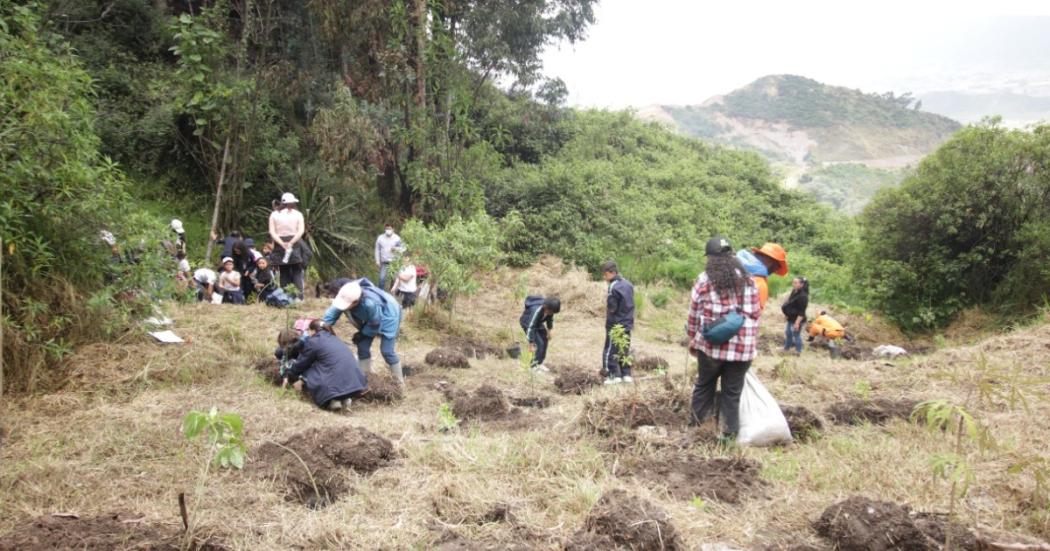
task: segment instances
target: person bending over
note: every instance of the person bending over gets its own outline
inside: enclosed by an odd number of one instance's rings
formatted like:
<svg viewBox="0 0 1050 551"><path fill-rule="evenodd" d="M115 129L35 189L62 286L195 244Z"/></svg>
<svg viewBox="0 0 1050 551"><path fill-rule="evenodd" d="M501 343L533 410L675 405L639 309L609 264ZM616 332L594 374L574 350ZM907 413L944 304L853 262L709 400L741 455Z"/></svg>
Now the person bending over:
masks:
<svg viewBox="0 0 1050 551"><path fill-rule="evenodd" d="M380 350L392 375L403 385L403 375L401 363L395 349L401 323L401 309L394 297L373 285L368 279L362 278L342 285L322 319L327 326L333 326L344 313L359 331L354 335L353 341L357 346L361 369L367 371L375 372L371 364L371 348L373 341L378 335L381 339Z"/></svg>
<svg viewBox="0 0 1050 551"><path fill-rule="evenodd" d="M553 332L553 316L560 312L560 300L556 298L547 298L540 296L528 296L525 300L523 312L519 320L522 328L525 332L530 351L534 354L529 365L534 371L545 372L550 371L544 364L549 342Z"/></svg>

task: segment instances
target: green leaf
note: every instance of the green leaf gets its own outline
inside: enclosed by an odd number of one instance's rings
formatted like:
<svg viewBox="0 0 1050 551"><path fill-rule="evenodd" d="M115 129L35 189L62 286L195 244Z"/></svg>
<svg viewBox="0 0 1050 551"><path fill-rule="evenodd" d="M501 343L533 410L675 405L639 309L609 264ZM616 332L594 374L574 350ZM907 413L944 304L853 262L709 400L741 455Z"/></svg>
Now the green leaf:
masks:
<svg viewBox="0 0 1050 551"><path fill-rule="evenodd" d="M242 434L243 426L243 422L240 416L234 413L226 413L219 416L219 420L224 423L229 427L232 434L238 436Z"/></svg>
<svg viewBox="0 0 1050 551"><path fill-rule="evenodd" d="M199 435L206 425L206 418L201 412L195 411L191 411L184 416L183 425L183 432L187 438L192 439Z"/></svg>
<svg viewBox="0 0 1050 551"><path fill-rule="evenodd" d="M231 450L230 457L230 463L238 469L243 469L245 462L245 455L244 451L238 448L236 448Z"/></svg>

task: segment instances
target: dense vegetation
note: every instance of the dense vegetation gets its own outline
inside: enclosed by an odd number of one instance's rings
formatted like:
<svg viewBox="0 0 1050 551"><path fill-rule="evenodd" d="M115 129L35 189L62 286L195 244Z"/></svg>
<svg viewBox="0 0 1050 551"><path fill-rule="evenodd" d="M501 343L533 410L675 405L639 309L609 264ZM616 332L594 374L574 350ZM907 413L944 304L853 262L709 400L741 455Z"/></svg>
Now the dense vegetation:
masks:
<svg viewBox="0 0 1050 551"><path fill-rule="evenodd" d="M858 258L858 276L871 291L873 303L900 325L914 329L926 329L943 325L965 308L977 305L996 310L1013 320L1045 302L1050 280L1046 260L1050 255L1050 126L1041 126L1030 132L1003 129L994 123L966 128L919 165L917 172L897 187L880 192L861 216L862 251Z"/></svg>
<svg viewBox="0 0 1050 551"><path fill-rule="evenodd" d="M906 169L893 170L873 168L854 163L845 163L818 167L810 169L799 178L799 188L815 197L818 201L830 205L838 211L851 215L858 215L880 189L897 185L905 177Z"/></svg>

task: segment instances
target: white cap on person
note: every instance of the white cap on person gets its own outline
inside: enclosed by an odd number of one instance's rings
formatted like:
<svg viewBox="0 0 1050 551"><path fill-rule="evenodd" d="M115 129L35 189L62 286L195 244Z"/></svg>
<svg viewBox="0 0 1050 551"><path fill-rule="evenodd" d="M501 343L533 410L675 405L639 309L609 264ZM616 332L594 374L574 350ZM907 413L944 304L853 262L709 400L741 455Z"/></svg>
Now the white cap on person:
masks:
<svg viewBox="0 0 1050 551"><path fill-rule="evenodd" d="M233 263L234 261L232 257L224 257L222 260L222 264L224 264L228 262Z"/></svg>
<svg viewBox="0 0 1050 551"><path fill-rule="evenodd" d="M342 286L333 300L332 305L338 309L344 311L349 309L360 300L362 293L360 283L356 282L349 282Z"/></svg>
<svg viewBox="0 0 1050 551"><path fill-rule="evenodd" d="M291 192L287 192L282 194L281 199L281 204L296 204L300 202Z"/></svg>
<svg viewBox="0 0 1050 551"><path fill-rule="evenodd" d="M181 234L185 233L182 221L177 219L173 219L170 223L171 229L177 233Z"/></svg>
<svg viewBox="0 0 1050 551"><path fill-rule="evenodd" d="M110 246L116 245L116 240L114 234L106 230L100 230L100 239L105 243Z"/></svg>

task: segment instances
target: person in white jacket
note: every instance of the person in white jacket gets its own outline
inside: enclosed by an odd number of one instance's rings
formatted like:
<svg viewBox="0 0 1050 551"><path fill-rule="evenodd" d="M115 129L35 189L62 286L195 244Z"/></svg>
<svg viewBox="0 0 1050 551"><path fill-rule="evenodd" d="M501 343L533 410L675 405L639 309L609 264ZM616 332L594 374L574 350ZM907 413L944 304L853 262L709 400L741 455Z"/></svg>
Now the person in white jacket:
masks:
<svg viewBox="0 0 1050 551"><path fill-rule="evenodd" d="M387 289L387 278L390 264L395 259L398 254L404 252L405 248L399 235L396 234L391 224L386 224L384 232L377 237L375 245L375 259L379 272L379 287L382 289Z"/></svg>

